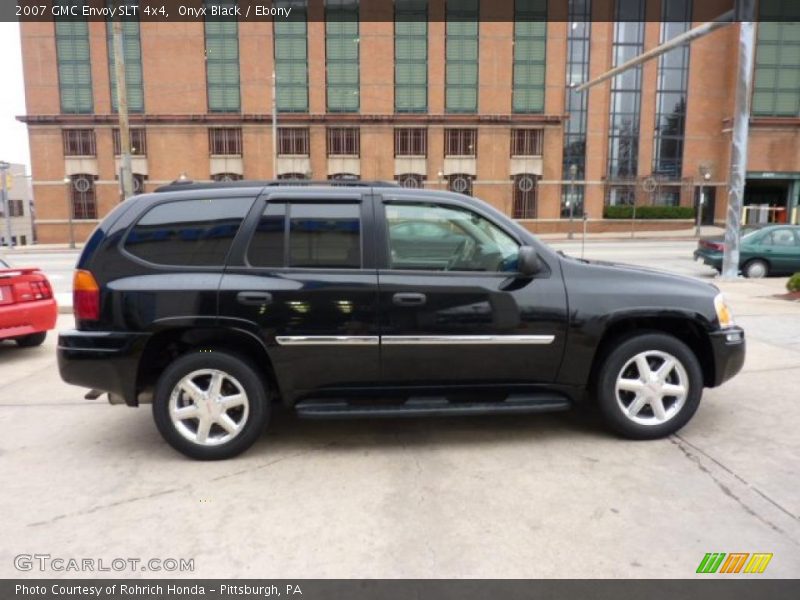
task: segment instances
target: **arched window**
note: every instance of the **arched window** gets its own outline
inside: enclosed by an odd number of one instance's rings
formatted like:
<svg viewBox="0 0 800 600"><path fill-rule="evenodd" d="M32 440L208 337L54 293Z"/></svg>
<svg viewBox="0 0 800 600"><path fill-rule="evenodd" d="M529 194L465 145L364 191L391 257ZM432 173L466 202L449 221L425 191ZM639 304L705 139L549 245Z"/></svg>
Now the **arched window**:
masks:
<svg viewBox="0 0 800 600"><path fill-rule="evenodd" d="M360 176L352 173L338 173L328 176L329 181L330 180L356 181L360 179Z"/></svg>
<svg viewBox="0 0 800 600"><path fill-rule="evenodd" d="M513 205L512 216L516 219L531 219L536 218L538 184L539 176L534 174L519 174L513 176Z"/></svg>
<svg viewBox="0 0 800 600"><path fill-rule="evenodd" d="M448 184L448 190L470 196L473 196L473 182L474 176L466 174L452 174L447 176Z"/></svg>
<svg viewBox="0 0 800 600"><path fill-rule="evenodd" d="M95 176L90 174L77 174L70 177L70 199L72 210L72 216L76 219L97 219L97 208L95 188Z"/></svg>
<svg viewBox="0 0 800 600"><path fill-rule="evenodd" d="M395 178L399 185L406 188L424 188L425 174L407 173L406 174L396 175Z"/></svg>
<svg viewBox="0 0 800 600"><path fill-rule="evenodd" d="M243 179L242 175L234 173L220 173L212 175L212 180L216 182L223 182L238 181Z"/></svg>
<svg viewBox="0 0 800 600"><path fill-rule="evenodd" d="M133 173L133 194L135 195L140 194L145 192L145 182L146 176L139 174Z"/></svg>
<svg viewBox="0 0 800 600"><path fill-rule="evenodd" d="M291 172L289 173L284 173L278 174L277 179L280 180L305 180L310 178L304 173L296 172Z"/></svg>

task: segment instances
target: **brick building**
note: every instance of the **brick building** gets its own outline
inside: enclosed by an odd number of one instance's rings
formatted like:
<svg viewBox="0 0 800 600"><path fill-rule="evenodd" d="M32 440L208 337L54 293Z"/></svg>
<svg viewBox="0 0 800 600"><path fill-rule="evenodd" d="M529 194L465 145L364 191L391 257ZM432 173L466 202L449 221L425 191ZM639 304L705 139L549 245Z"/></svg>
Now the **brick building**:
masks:
<svg viewBox="0 0 800 600"><path fill-rule="evenodd" d="M193 180L284 177L394 179L405 185L472 193L542 232L566 229L570 204L575 215L587 211L594 231L630 225L603 218L605 206L634 203L693 206L698 200L701 181L705 184L704 222L724 222L739 26L729 26L580 95L569 88L695 25L700 0L625 0L568 0L569 20L544 22L545 0L361 0L287 0L275 4L293 8L289 18L274 21L198 20L183 22L126 21L124 28L136 191L149 191L184 174ZM119 201L119 152L113 65L110 60L110 25L102 22L52 21L21 24L27 108L33 179L40 242L66 241L68 209L72 206L79 240ZM763 21L759 26L746 204L770 206L760 217L796 222L800 189L800 23ZM272 158L272 72L277 73L278 158ZM703 10L728 10L730 0L702 0ZM792 0L770 0L770 10L779 11ZM640 15L640 20L622 22L618 15ZM550 0L550 9L565 2Z"/></svg>

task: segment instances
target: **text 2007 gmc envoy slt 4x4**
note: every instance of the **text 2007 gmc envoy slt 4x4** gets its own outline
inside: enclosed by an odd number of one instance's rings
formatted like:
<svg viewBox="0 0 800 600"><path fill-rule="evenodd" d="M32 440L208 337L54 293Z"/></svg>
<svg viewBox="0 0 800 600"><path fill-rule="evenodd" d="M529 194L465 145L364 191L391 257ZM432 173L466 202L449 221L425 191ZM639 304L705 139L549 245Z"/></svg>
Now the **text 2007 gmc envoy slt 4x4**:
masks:
<svg viewBox="0 0 800 600"><path fill-rule="evenodd" d="M110 213L90 237L78 262L74 285L76 329L59 335L59 371L66 382L91 388L90 398L107 391L111 403L152 404L155 423L168 444L197 459L221 459L241 453L261 435L275 402L292 409L301 417L318 418L514 414L564 410L585 399L596 402L611 429L631 439L665 437L685 425L697 409L704 387L718 386L742 369L746 342L717 288L706 283L665 273L574 259L555 253L522 227L481 201L462 195L363 182L330 185L242 182L219 184L178 183L127 200Z"/></svg>

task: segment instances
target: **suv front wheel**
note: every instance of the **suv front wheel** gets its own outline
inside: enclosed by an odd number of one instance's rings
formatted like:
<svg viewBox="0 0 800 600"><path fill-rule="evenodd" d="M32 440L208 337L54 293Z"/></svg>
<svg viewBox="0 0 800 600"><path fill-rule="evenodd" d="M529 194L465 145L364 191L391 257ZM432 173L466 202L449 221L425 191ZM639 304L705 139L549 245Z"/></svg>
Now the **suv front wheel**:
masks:
<svg viewBox="0 0 800 600"><path fill-rule="evenodd" d="M654 439L664 437L677 431L689 421L697 409L702 395L703 379L699 362L692 350L681 341L669 335L654 332L635 335L622 340L606 357L600 369L596 389L598 403L608 425L619 434L632 439Z"/></svg>
<svg viewBox="0 0 800 600"><path fill-rule="evenodd" d="M236 355L217 351L203 351L182 356L171 363L158 380L153 401L153 416L160 433L171 446L191 458L206 460L226 459L240 454L256 441L268 422L269 407L265 384L249 361Z"/></svg>

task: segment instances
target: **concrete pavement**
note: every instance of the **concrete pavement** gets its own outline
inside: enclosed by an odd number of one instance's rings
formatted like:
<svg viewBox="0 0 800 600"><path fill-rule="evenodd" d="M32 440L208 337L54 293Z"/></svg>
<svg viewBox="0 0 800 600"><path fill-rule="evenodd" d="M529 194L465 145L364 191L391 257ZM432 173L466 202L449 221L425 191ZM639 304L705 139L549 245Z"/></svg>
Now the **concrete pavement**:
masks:
<svg viewBox="0 0 800 600"><path fill-rule="evenodd" d="M267 433L249 452L235 460L209 464L189 461L171 450L158 436L148 407L133 409L82 400L84 391L61 383L55 367L55 336L35 350L0 344L0 481L4 482L0 503L4 544L0 548L0 577L16 577L12 557L23 552L68 557L194 558L196 570L183 576L230 577L692 577L705 552L774 552L764 577L796 577L800 570L800 430L794 381L800 373L800 304L774 299L785 279L720 283L748 334L748 359L742 374L719 389L707 390L697 416L677 435L662 441L634 443L610 436L591 412L507 418L329 422L300 421L288 414L276 414ZM666 250L658 245L646 249L605 248L605 259L633 257L643 263L663 261ZM123 571L118 576L151 576L160 574ZM71 327L71 317L62 315L58 327ZM684 261L683 248L677 248L671 260ZM48 573L52 576L83 577L84 573ZM690 261L682 269L701 268Z"/></svg>

